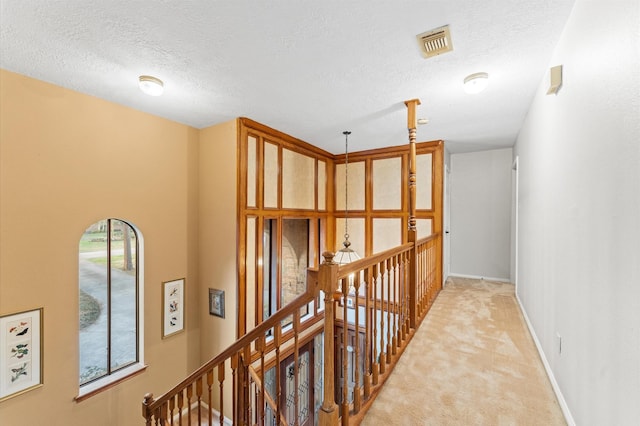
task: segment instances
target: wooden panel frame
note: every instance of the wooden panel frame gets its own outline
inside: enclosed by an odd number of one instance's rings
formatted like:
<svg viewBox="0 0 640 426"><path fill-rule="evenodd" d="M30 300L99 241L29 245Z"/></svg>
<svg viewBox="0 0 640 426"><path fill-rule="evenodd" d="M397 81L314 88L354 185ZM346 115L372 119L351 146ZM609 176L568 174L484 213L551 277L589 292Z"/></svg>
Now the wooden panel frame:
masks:
<svg viewBox="0 0 640 426"><path fill-rule="evenodd" d="M365 218L365 253L358 253L364 257L373 255L373 219L382 218L400 218L402 225L402 243L409 241L407 232L409 219L409 187L408 182L410 149L408 145L403 145L379 149L354 152L349 154L349 162L365 161L365 210L348 211L348 218ZM400 157L402 170L401 195L401 208L396 210L377 210L373 208L373 160ZM436 141L422 142L416 144L416 155L432 153L432 197L430 209L416 209L416 219L432 219L432 233L441 233L442 229L444 150L444 143L441 139ZM332 210L336 219L345 217L345 211L337 210L334 203ZM345 154L335 155L335 164L343 164L345 160ZM335 236L340 234L334 229Z"/></svg>
<svg viewBox="0 0 640 426"><path fill-rule="evenodd" d="M247 313L246 274L246 267L255 267L258 284L256 294L261 296L261 284L264 279L261 266L245 264L246 248L242 242L246 239L246 215L256 216L259 233L266 218L302 218L317 219L322 231L318 237L319 250L313 261L313 265L319 266L321 252L336 246L336 240L341 238L341 233L336 231L336 218L345 218L345 212L336 210L335 193L335 173L336 165L345 163L345 154L334 155L301 140L247 118L238 118L238 209L238 316L237 331L239 337L247 332L247 315L256 315L256 319L261 319L261 300L256 300L256 312ZM401 219L402 243L406 243L408 239L409 207L409 163L410 149L408 145L400 145L386 148L349 153L349 163L363 161L365 165L365 210L348 211L348 218L363 218L365 222L365 253L358 253L362 256L370 256L373 252L373 218L397 218ZM264 151L263 147L265 142L278 144L279 169L282 164L283 148L314 158L315 172L315 196L314 209L282 209L282 174L278 175L278 208L264 208ZM397 210L373 210L373 187L372 172L374 160L401 157L401 208ZM416 143L416 154L432 153L432 196L431 209L416 210L416 219L432 219L432 233L442 233L442 227L444 152L444 142L440 140ZM258 161L256 169L257 184L257 207L246 207L247 178L246 165L247 135L255 136L257 140L256 154ZM326 165L325 209L319 210L318 193L318 160L324 161ZM262 243L258 240L257 257L262 258Z"/></svg>
<svg viewBox="0 0 640 426"><path fill-rule="evenodd" d="M310 262L318 267L320 255L326 246L319 246L334 240L333 232L334 224L332 210L334 203L333 185L334 173L334 155L298 139L247 118L238 118L238 161L239 165L237 178L238 246L237 252L238 256L237 266L238 276L238 307L237 328L238 338L247 332L247 315L255 315L256 321L262 321L262 285L264 281L263 268L260 261L253 265L246 265L246 248L243 243L246 239L246 220L248 216L257 217L257 232L261 234L265 219L277 219L280 224L283 218L306 218L320 224L321 235L314 231L312 235L319 247ZM282 208L282 165L284 148L288 150L313 158L314 162L314 208L309 209ZM278 197L277 208L264 208L264 143L271 143L278 146ZM258 163L256 168L257 182L257 205L253 207L246 206L247 178L247 142L249 135L257 139L256 155ZM255 312L247 312L247 268L256 268L257 285L256 290ZM324 161L326 165L325 182L325 210L318 209L318 160ZM262 238L257 238L256 258L260 260L263 256Z"/></svg>

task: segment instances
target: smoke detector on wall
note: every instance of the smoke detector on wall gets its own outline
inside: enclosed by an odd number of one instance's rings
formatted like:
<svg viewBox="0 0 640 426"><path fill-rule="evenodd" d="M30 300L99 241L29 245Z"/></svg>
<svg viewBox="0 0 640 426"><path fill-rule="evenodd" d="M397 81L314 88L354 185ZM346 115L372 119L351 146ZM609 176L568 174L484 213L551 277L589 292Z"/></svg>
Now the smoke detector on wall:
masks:
<svg viewBox="0 0 640 426"><path fill-rule="evenodd" d="M453 50L449 27L448 25L422 33L416 36L421 49L422 53L425 58L429 58Z"/></svg>

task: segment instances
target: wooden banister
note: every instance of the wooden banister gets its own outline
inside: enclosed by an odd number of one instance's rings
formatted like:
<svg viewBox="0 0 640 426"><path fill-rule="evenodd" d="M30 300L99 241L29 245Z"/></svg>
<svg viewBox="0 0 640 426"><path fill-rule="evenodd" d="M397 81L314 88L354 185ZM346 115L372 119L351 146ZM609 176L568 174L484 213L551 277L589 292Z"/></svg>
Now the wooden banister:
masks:
<svg viewBox="0 0 640 426"><path fill-rule="evenodd" d="M414 231L412 241L377 254L345 265L336 265L329 261L321 266L319 272L319 285L325 292L325 354L324 399L319 419L321 425L358 424L367 409L384 384L432 302L437 292L433 267L436 263L436 247L441 237L439 232L418 240ZM335 338L336 329L342 330L339 339ZM332 258L330 253L324 256ZM365 316L362 322L361 313Z"/></svg>
<svg viewBox="0 0 640 426"><path fill-rule="evenodd" d="M213 382L213 370L217 371L220 396L219 400L221 425L224 418L224 372L227 360L232 372L233 412L234 423L245 424L250 423L250 417L248 380L250 376L248 368L251 364L251 345L255 342L261 342L264 346L264 336L271 330L275 330L276 354L281 343L282 321L291 315L298 316L298 325L300 309L314 300L317 294L318 287L315 281L317 275L315 271L310 271L307 291L299 296L286 306L232 344L218 355L200 367L179 383L158 398L154 398L152 393L145 395L142 404L143 415L146 420L146 424L151 425L154 418L157 424L162 424L173 417L173 409L177 409L178 424L182 426L182 415L184 410L188 410L192 401L197 406L200 421L204 381L206 380L208 392L207 402L211 408L211 388L210 381ZM279 362L279 354L275 357ZM294 333L300 333L300 328Z"/></svg>
<svg viewBox="0 0 640 426"><path fill-rule="evenodd" d="M323 402L319 414L319 426L332 426L337 425L339 416L338 409L335 399L335 385L334 358L335 350L334 345L335 325L334 302L334 294L337 290L338 278L338 265L333 262L334 253L328 252L323 252L324 262L320 266L318 276L319 287L323 290L324 294L325 311L324 326L324 383Z"/></svg>
<svg viewBox="0 0 640 426"><path fill-rule="evenodd" d="M168 392L154 401L154 405L159 405L168 399L168 394L175 390L183 389L189 384L212 368L217 366L229 358L234 354L239 352L248 346L260 336L265 334L278 323L290 315L296 310L301 308L309 303L313 300L313 296L305 292L284 308L277 312L266 321L262 323L235 342L217 356L196 370Z"/></svg>
<svg viewBox="0 0 640 426"><path fill-rule="evenodd" d="M141 407L147 424L184 424L191 421L188 412L192 404L196 407L198 423L206 416L212 426L212 391L220 392L215 402L219 407L219 425L224 425L225 369L229 368L231 373L232 411L233 423L240 425L267 424L275 420L278 425L296 424L297 420L287 419L286 411L281 405L285 399L280 371L287 356L293 356L294 390L299 388L299 368L301 324L300 310L324 292L324 311L319 311L323 317L324 343L323 401L318 413L318 423L323 426L357 423L380 390L439 291L437 267L437 250L441 237L438 233L419 239L410 232L413 241L346 265L338 265L333 262L333 253L323 252L324 261L317 270L308 270L308 286L305 292L191 374L159 398L146 394ZM264 385L265 369L274 366L276 380L273 387L274 395L267 392ZM283 320L292 316L292 331L285 337L282 326ZM297 414L301 401L293 394L293 412ZM336 346L336 327L341 328L340 344ZM305 340L318 332L309 328ZM267 343L267 333L273 338Z"/></svg>

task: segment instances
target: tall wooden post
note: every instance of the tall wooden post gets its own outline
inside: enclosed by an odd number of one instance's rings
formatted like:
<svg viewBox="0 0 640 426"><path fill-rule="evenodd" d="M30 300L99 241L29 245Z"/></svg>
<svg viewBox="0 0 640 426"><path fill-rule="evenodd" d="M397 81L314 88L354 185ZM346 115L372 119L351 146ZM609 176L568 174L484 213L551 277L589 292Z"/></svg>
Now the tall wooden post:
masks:
<svg viewBox="0 0 640 426"><path fill-rule="evenodd" d="M324 291L325 314L324 321L324 389L323 402L319 412L319 426L333 426L338 424L339 413L338 406L335 401L335 385L334 336L335 332L334 315L334 300L333 296L337 289L337 284L338 264L333 262L334 253L330 252L323 252L324 262L320 265L318 275L319 289Z"/></svg>
<svg viewBox="0 0 640 426"><path fill-rule="evenodd" d="M408 237L407 241L413 243L414 246L411 252L409 267L409 322L411 328L415 328L417 323L417 253L416 244L417 240L416 219L416 128L417 124L416 115L416 106L421 104L419 99L413 99L404 102L408 109L407 122L410 149L409 158L409 175L408 179L409 185L409 207L408 230Z"/></svg>

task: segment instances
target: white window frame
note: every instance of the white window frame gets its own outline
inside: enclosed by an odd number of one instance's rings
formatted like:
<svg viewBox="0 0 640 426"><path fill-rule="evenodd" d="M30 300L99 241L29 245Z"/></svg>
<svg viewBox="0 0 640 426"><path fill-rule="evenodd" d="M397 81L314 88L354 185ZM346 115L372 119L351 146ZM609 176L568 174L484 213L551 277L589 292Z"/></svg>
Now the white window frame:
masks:
<svg viewBox="0 0 640 426"><path fill-rule="evenodd" d="M145 370L146 366L144 362L144 257L144 239L140 229L130 222L126 220L117 218L107 218L111 220L117 220L125 223L134 229L137 240L137 248L136 255L137 259L138 305L138 361L126 367L117 370L109 375L100 378L83 385L79 385L79 392L75 399L77 403L112 387L120 382L132 377ZM78 383L79 379L80 371L78 371ZM78 368L80 360L78 358Z"/></svg>

